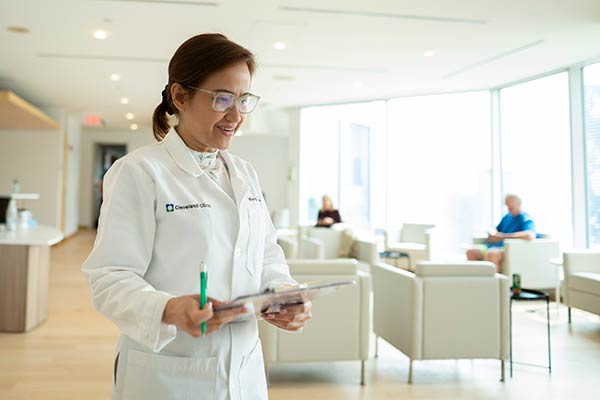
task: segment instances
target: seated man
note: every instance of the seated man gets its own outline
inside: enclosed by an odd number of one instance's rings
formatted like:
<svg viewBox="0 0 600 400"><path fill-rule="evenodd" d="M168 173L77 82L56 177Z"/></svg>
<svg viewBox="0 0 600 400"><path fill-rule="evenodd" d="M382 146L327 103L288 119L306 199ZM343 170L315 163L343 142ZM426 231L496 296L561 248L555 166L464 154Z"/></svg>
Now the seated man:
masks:
<svg viewBox="0 0 600 400"><path fill-rule="evenodd" d="M502 218L495 231L488 234L487 243L478 248L468 249L467 254L467 260L484 260L489 261L495 264L497 272L501 273L502 270L504 238L532 240L536 237L534 222L529 215L521 210L521 199L514 194L510 194L505 197L505 204L509 212Z"/></svg>

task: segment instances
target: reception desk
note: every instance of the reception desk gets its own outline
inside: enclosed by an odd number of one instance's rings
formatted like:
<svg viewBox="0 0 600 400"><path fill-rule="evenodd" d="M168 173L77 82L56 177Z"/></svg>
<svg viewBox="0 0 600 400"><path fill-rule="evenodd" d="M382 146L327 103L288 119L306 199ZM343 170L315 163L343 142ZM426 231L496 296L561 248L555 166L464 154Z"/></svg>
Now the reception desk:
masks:
<svg viewBox="0 0 600 400"><path fill-rule="evenodd" d="M25 332L34 328L46 320L48 316L48 294L50 258L50 247L64 239L61 231L53 227L40 226L34 229L24 229L11 232L0 232L0 332Z"/></svg>

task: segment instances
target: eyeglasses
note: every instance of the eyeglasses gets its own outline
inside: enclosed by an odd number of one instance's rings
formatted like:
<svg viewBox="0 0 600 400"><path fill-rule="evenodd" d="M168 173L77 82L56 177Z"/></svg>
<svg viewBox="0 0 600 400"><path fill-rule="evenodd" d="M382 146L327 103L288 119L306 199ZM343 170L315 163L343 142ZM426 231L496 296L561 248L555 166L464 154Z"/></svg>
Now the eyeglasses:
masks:
<svg viewBox="0 0 600 400"><path fill-rule="evenodd" d="M213 100L212 103L212 109L217 112L227 112L233 109L237 102L238 111L242 114L247 114L252 112L256 107L261 97L250 93L246 93L239 96L229 92L221 91L213 91L185 85L188 88L212 95Z"/></svg>

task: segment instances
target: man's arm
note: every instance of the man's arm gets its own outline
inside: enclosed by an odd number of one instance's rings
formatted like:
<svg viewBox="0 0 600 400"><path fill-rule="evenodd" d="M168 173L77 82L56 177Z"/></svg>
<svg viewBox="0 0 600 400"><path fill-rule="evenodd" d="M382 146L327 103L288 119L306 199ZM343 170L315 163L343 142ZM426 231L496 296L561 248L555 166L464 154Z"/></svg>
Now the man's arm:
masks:
<svg viewBox="0 0 600 400"><path fill-rule="evenodd" d="M532 240L536 238L536 233L531 231L527 230L526 231L522 231L508 234L500 234L502 235L504 239L515 239Z"/></svg>

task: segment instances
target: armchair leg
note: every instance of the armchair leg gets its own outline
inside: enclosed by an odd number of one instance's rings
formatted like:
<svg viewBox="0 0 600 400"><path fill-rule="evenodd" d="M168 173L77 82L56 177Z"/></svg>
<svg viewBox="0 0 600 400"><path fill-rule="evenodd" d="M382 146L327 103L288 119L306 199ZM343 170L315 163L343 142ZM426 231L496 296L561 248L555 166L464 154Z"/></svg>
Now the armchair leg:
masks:
<svg viewBox="0 0 600 400"><path fill-rule="evenodd" d="M379 338L376 334L375 339L375 358L378 358L378 346Z"/></svg>
<svg viewBox="0 0 600 400"><path fill-rule="evenodd" d="M365 360L361 360L361 386L365 386Z"/></svg>
<svg viewBox="0 0 600 400"><path fill-rule="evenodd" d="M413 382L413 361L411 358L409 361L409 371L408 380L408 384L412 384Z"/></svg>
<svg viewBox="0 0 600 400"><path fill-rule="evenodd" d="M505 382L505 360L501 360L501 382Z"/></svg>
<svg viewBox="0 0 600 400"><path fill-rule="evenodd" d="M568 307L568 322L570 325L572 321L571 314L571 307Z"/></svg>

